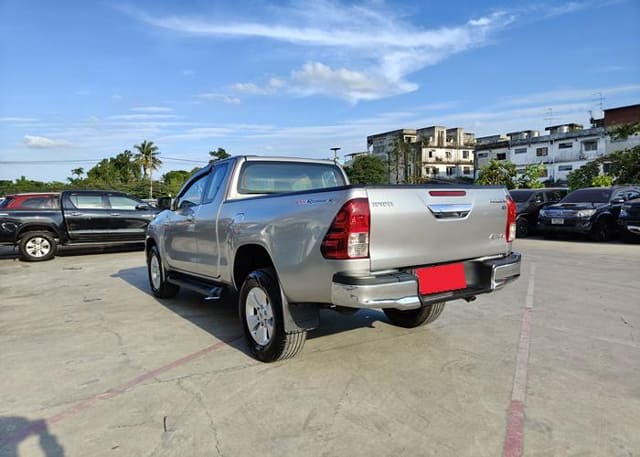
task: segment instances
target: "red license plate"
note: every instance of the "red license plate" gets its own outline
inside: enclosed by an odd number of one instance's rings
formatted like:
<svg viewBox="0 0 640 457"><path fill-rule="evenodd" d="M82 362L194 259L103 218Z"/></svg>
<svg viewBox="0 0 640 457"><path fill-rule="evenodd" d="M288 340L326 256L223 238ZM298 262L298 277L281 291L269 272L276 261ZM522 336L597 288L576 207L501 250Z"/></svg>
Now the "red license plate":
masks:
<svg viewBox="0 0 640 457"><path fill-rule="evenodd" d="M464 265L461 263L442 265L438 266L421 268L415 270L415 274L418 279L419 285L419 294L424 295L442 292L463 289L467 287L466 279L464 269Z"/></svg>

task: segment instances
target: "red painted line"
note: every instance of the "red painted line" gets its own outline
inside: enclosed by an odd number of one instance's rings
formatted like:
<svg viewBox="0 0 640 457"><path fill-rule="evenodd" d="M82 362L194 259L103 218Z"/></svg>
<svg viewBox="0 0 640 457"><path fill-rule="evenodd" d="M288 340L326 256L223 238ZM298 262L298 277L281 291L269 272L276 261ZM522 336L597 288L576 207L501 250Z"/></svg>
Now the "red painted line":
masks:
<svg viewBox="0 0 640 457"><path fill-rule="evenodd" d="M94 406L99 402L111 399L127 391L137 385L156 376L188 363L208 353L229 345L232 342L238 340L242 336L232 336L160 367L142 374L122 384L90 398L79 402L65 410L44 420L40 420L28 427L18 430L11 434L5 437L0 437L0 448L8 445L13 446L32 434L37 434L47 428L47 426L60 422L88 409Z"/></svg>
<svg viewBox="0 0 640 457"><path fill-rule="evenodd" d="M521 457L524 449L524 427L526 396L531 336L531 329L533 298L533 292L535 279L535 265L532 264L525 307L523 313L515 370L513 381L512 395L507 418L507 427L503 450L503 457Z"/></svg>

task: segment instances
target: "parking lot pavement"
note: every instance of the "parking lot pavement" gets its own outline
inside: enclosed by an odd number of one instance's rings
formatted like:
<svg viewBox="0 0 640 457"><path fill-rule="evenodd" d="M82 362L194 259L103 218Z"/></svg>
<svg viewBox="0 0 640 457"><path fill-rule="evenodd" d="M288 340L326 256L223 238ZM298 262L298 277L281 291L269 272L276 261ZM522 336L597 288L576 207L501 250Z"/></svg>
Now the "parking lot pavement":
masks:
<svg viewBox="0 0 640 457"><path fill-rule="evenodd" d="M49 262L27 263L0 256L0 456L175 456L243 456L260 454L266 456L516 456L524 445L524 456L640 456L640 301L639 296L640 246L528 239L515 241L515 249L525 254L521 280L498 293L482 296L472 303L452 302L437 322L411 331L391 326L380 312L366 310L350 317L328 311L321 314L321 329L312 333L302 353L296 359L265 365L247 355L233 302L206 302L196 295L181 291L176 299L158 301L148 293L143 252L61 256Z"/></svg>

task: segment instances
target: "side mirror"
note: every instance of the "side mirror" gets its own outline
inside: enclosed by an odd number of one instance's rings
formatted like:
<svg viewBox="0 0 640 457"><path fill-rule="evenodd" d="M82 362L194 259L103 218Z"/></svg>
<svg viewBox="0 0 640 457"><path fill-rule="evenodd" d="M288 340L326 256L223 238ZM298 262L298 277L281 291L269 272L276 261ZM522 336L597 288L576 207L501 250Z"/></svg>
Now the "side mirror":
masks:
<svg viewBox="0 0 640 457"><path fill-rule="evenodd" d="M621 204L625 202L625 199L623 198L615 198L617 199L613 199L612 202L614 204Z"/></svg>
<svg viewBox="0 0 640 457"><path fill-rule="evenodd" d="M165 196L167 197L159 197L157 200L157 207L162 210L172 209L172 204L173 202L171 197Z"/></svg>

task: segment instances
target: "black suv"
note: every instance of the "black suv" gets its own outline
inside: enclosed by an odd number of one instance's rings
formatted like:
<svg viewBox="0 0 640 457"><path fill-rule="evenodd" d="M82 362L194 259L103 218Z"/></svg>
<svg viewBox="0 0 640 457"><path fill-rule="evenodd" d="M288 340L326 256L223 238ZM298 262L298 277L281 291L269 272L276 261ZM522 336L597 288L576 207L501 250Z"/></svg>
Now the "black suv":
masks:
<svg viewBox="0 0 640 457"><path fill-rule="evenodd" d="M556 203L566 196L568 192L568 188L542 188L538 189L518 189L509 191L510 195L516 203L517 207L516 237L520 238L524 238L535 232L539 211L544 207L551 204Z"/></svg>
<svg viewBox="0 0 640 457"><path fill-rule="evenodd" d="M625 242L640 242L640 198L627 201L622 206L619 217L618 224L622 233L622 237Z"/></svg>
<svg viewBox="0 0 640 457"><path fill-rule="evenodd" d="M569 194L558 204L551 205L540 210L537 228L545 236L561 233L565 233L589 235L593 241L607 241L617 230L618 226L617 221L621 210L622 204L628 200L640 197L640 186L617 186L608 188L596 187L580 189Z"/></svg>

